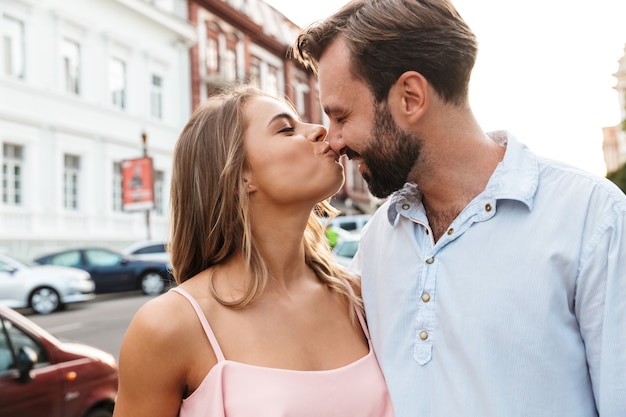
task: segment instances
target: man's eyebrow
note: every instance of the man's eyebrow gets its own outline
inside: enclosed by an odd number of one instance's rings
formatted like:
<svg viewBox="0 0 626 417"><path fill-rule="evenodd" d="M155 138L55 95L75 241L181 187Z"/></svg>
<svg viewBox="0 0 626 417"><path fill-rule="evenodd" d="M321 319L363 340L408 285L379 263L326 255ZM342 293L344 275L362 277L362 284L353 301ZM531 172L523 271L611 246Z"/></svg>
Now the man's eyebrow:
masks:
<svg viewBox="0 0 626 417"><path fill-rule="evenodd" d="M290 121L296 121L296 120L293 115L292 115L288 113L281 113L272 117L268 124L268 126L272 124L275 121L279 119L287 119Z"/></svg>
<svg viewBox="0 0 626 417"><path fill-rule="evenodd" d="M343 110L338 107L324 106L323 109L324 113L329 116L335 114L341 114Z"/></svg>

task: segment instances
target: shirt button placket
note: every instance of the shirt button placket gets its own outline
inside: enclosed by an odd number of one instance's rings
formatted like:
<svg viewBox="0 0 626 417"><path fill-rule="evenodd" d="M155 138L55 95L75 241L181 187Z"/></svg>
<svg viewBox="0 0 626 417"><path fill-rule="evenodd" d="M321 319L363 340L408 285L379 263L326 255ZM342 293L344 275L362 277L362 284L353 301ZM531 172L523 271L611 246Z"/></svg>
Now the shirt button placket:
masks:
<svg viewBox="0 0 626 417"><path fill-rule="evenodd" d="M433 282L435 271L431 269L431 265L433 265L436 257L432 256L424 260L426 265L425 278L425 287L422 293L420 297L424 305L419 309L421 312L421 329L418 330L417 336L418 338L416 348L417 358L416 356L417 362L423 365L430 361L432 352L432 341L429 333L432 326L432 313L431 309L435 307L429 303L431 300L431 295L425 288L430 288L429 282Z"/></svg>

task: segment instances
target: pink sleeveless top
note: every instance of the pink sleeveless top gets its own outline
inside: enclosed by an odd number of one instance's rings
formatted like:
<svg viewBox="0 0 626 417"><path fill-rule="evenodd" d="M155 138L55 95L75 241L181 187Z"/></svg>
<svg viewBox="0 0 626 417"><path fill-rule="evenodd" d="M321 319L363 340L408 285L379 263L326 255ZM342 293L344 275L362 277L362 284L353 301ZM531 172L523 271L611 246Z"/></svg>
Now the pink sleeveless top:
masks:
<svg viewBox="0 0 626 417"><path fill-rule="evenodd" d="M182 295L192 304L218 360L217 364L212 368L196 391L183 401L179 413L180 417L347 417L355 416L364 417L393 417L393 410L383 376L371 347L370 337L362 313L357 310L359 319L370 346L369 354L360 359L339 369L320 371L300 371L261 367L232 361L225 359L214 334L198 303L191 295L181 288L170 289Z"/></svg>

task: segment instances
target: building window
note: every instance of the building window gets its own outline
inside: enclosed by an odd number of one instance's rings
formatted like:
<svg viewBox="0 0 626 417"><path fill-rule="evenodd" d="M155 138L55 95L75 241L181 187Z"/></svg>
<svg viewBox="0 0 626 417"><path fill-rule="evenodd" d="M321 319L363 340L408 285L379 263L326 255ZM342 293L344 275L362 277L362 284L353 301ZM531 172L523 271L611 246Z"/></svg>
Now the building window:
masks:
<svg viewBox="0 0 626 417"><path fill-rule="evenodd" d="M255 57L252 57L251 60L249 72L249 78L248 83L258 88L261 88L261 63L259 59Z"/></svg>
<svg viewBox="0 0 626 417"><path fill-rule="evenodd" d="M277 97L282 96L279 93L279 70L275 67L268 65L268 69L267 78L264 90L271 95Z"/></svg>
<svg viewBox="0 0 626 417"><path fill-rule="evenodd" d="M122 203L122 173L121 164L117 162L113 164L112 187L113 192L112 197L112 207L113 211L118 212L123 212Z"/></svg>
<svg viewBox="0 0 626 417"><path fill-rule="evenodd" d="M80 94L80 56L81 54L80 45L75 41L65 38L62 42L61 50L65 91L75 94Z"/></svg>
<svg viewBox="0 0 626 417"><path fill-rule="evenodd" d="M163 171L154 171L154 190L155 210L156 214L163 216L164 212L164 175Z"/></svg>
<svg viewBox="0 0 626 417"><path fill-rule="evenodd" d="M22 193L23 187L22 183L23 163L23 146L8 144L4 143L3 148L2 177L2 203L9 205L22 205Z"/></svg>
<svg viewBox="0 0 626 417"><path fill-rule="evenodd" d="M307 84L303 82L297 81L295 87L295 103L296 109L300 115L306 119L306 120L310 120L311 115L310 112L310 90Z"/></svg>
<svg viewBox="0 0 626 417"><path fill-rule="evenodd" d="M10 16L4 15L2 21L2 36L3 58L3 70L4 74L18 78L23 79L25 72L25 47L24 26L23 22Z"/></svg>
<svg viewBox="0 0 626 417"><path fill-rule="evenodd" d="M162 77L153 74L151 78L150 111L151 116L162 120L162 110L163 82Z"/></svg>
<svg viewBox="0 0 626 417"><path fill-rule="evenodd" d="M121 109L126 109L126 66L125 62L117 58L111 58L109 66L109 81L112 104Z"/></svg>
<svg viewBox="0 0 626 417"><path fill-rule="evenodd" d="M219 70L219 63L218 42L214 39L208 37L206 48L206 69L209 74L216 74Z"/></svg>
<svg viewBox="0 0 626 417"><path fill-rule="evenodd" d="M224 63L223 67L224 69L223 76L225 80L231 81L235 81L237 76L237 71L236 52L231 49L227 49L225 53L224 59Z"/></svg>
<svg viewBox="0 0 626 417"><path fill-rule="evenodd" d="M65 154L64 157L64 187L63 191L64 201L64 208L70 210L78 210L79 183L80 165L80 157L75 155Z"/></svg>

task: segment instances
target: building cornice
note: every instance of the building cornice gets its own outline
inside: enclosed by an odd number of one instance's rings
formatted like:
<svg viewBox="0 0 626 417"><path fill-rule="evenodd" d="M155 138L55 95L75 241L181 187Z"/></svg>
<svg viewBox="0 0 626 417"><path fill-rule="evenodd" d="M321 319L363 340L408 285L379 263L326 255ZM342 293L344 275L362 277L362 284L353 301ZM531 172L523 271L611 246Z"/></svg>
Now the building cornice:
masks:
<svg viewBox="0 0 626 417"><path fill-rule="evenodd" d="M286 56L287 51L289 46L272 36L264 32L263 26L258 24L253 21L246 15L235 9L225 2L220 0L192 0L199 6L213 13L231 25L237 28L250 37L258 44L279 56Z"/></svg>
<svg viewBox="0 0 626 417"><path fill-rule="evenodd" d="M126 7L150 19L156 23L168 29L178 35L181 40L182 41L187 44L192 44L196 41L197 37L195 28L187 21L166 12L150 4L140 0L114 0Z"/></svg>

